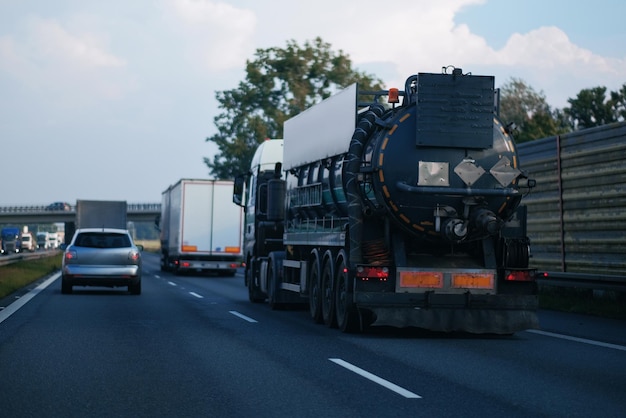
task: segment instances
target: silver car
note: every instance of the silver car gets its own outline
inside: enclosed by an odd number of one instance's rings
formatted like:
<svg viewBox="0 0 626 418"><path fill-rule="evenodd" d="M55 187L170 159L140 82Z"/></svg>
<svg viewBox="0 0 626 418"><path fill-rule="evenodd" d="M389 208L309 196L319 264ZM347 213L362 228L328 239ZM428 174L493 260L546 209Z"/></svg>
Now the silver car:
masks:
<svg viewBox="0 0 626 418"><path fill-rule="evenodd" d="M126 229L100 228L77 229L71 242L64 250L62 265L62 293L67 294L71 293L73 286L97 286L118 287L127 286L130 293L137 295L141 293L142 258L141 256L142 246L134 244L132 237Z"/></svg>

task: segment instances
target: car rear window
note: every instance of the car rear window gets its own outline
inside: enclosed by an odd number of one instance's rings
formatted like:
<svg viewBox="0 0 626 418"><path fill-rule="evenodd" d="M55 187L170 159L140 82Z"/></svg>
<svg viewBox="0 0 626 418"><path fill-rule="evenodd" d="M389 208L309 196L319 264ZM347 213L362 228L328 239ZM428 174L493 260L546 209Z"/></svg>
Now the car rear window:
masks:
<svg viewBox="0 0 626 418"><path fill-rule="evenodd" d="M131 242L127 234L111 233L85 232L78 235L74 243L74 246L94 248L120 248L131 247Z"/></svg>

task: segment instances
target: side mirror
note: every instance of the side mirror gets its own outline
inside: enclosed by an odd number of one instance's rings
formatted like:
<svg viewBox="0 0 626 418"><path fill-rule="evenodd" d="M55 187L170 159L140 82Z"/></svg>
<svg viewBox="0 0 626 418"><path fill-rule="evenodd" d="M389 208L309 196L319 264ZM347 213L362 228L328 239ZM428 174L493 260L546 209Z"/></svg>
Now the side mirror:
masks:
<svg viewBox="0 0 626 418"><path fill-rule="evenodd" d="M243 196L245 188L245 176L239 175L234 179L233 194L233 202L239 206L244 206Z"/></svg>

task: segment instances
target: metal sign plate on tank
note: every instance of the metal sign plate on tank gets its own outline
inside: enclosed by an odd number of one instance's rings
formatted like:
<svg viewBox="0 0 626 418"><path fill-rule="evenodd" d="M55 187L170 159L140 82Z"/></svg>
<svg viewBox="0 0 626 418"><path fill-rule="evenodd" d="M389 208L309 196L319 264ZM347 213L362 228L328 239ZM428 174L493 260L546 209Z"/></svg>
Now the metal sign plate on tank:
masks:
<svg viewBox="0 0 626 418"><path fill-rule="evenodd" d="M503 157L491 168L490 172L495 179L503 186L507 186L508 185L521 174L520 170L512 166L511 161L507 157Z"/></svg>
<svg viewBox="0 0 626 418"><path fill-rule="evenodd" d="M465 159L455 167L454 171L464 182L468 186L472 186L486 171L481 167L476 165L474 160L469 159Z"/></svg>
<svg viewBox="0 0 626 418"><path fill-rule="evenodd" d="M431 162L419 161L419 166L418 185L423 186L449 186L449 162Z"/></svg>

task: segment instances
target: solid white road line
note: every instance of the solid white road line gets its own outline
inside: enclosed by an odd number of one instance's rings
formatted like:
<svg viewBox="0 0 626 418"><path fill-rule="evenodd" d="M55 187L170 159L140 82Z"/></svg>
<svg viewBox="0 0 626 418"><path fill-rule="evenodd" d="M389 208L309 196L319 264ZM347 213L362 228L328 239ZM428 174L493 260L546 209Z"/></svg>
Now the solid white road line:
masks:
<svg viewBox="0 0 626 418"><path fill-rule="evenodd" d="M624 346L592 340L576 337L570 336L539 330L530 329L525 331L527 332L563 339L582 343L608 348L624 351L626 351L626 346Z"/></svg>
<svg viewBox="0 0 626 418"><path fill-rule="evenodd" d="M57 272L49 278L37 286L37 287L14 302L6 308L0 311L0 324L9 317L20 308L24 305L41 291L47 287L59 277L61 273Z"/></svg>
<svg viewBox="0 0 626 418"><path fill-rule="evenodd" d="M232 314L240 318L252 323L256 323L259 322L255 320L240 313L236 311L228 311Z"/></svg>
<svg viewBox="0 0 626 418"><path fill-rule="evenodd" d="M335 358L329 358L329 360L372 381L388 389L393 391L406 398L421 398L421 396L407 390L388 381L368 372L341 359Z"/></svg>

